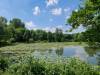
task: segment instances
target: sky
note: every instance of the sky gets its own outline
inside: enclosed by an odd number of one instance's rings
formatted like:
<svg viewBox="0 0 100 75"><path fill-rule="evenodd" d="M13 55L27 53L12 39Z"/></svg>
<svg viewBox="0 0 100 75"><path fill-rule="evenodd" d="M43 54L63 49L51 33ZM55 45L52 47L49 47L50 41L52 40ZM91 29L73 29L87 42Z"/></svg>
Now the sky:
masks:
<svg viewBox="0 0 100 75"><path fill-rule="evenodd" d="M19 18L24 22L27 29L42 29L48 31L53 31L51 32L55 31L56 28L60 28L64 30L62 31L65 31L71 28L69 25L65 25L67 21L67 20L70 16L72 11L75 10L77 10L79 6L80 2L80 0L0 0L0 16L2 16L8 19L9 20L11 20L13 18ZM78 27L80 28L73 31L73 32L77 33L76 32L84 31L83 27Z"/></svg>

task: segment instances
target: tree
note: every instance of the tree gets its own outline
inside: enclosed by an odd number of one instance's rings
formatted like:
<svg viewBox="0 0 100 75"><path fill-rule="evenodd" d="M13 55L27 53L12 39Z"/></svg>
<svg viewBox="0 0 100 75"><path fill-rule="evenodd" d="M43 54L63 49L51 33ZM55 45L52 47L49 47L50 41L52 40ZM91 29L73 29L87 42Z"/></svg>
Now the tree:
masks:
<svg viewBox="0 0 100 75"><path fill-rule="evenodd" d="M25 36L26 34L26 30L23 28L18 28L17 30L16 28L15 35L16 33L15 38L16 42L23 42L25 37L27 36Z"/></svg>
<svg viewBox="0 0 100 75"><path fill-rule="evenodd" d="M9 30L8 34L10 34L11 39L13 39L17 42L23 42L24 41L23 36L25 32L26 28L25 29L25 24L20 20L22 19L14 18L11 20L10 19L10 24L8 26L8 32Z"/></svg>
<svg viewBox="0 0 100 75"><path fill-rule="evenodd" d="M63 38L64 36L64 41L71 42L71 41L75 41L74 35L76 34L64 34Z"/></svg>
<svg viewBox="0 0 100 75"><path fill-rule="evenodd" d="M64 49L62 48L57 48L55 51L55 52L58 56L62 56L63 54Z"/></svg>
<svg viewBox="0 0 100 75"><path fill-rule="evenodd" d="M37 37L36 39L36 32L33 30L31 30L31 39L34 41L32 42L36 41Z"/></svg>
<svg viewBox="0 0 100 75"><path fill-rule="evenodd" d="M6 33L9 37L9 39L14 39L11 41L15 41L15 39L17 34L16 33L16 29L10 25L8 25L7 28L7 32Z"/></svg>
<svg viewBox="0 0 100 75"><path fill-rule="evenodd" d="M100 44L100 37L99 39L100 35L100 0L86 0L85 5L84 3L84 7L83 4L79 9L78 11L73 11L71 16L68 20L68 22L73 28L74 29L81 25L84 25L82 26L86 27L87 30L86 30L85 34L85 38L89 44L94 45L92 46L97 46L97 43Z"/></svg>
<svg viewBox="0 0 100 75"><path fill-rule="evenodd" d="M7 19L1 16L0 19L0 41L2 40L6 40L5 39L6 36L7 38L6 33L7 21Z"/></svg>
<svg viewBox="0 0 100 75"><path fill-rule="evenodd" d="M25 42L29 42L30 37L31 39L31 34L29 30L25 30L25 32L23 36L23 38Z"/></svg>
<svg viewBox="0 0 100 75"><path fill-rule="evenodd" d="M47 38L48 42L52 42L53 40L53 34L49 31L47 34Z"/></svg>
<svg viewBox="0 0 100 75"><path fill-rule="evenodd" d="M62 30L57 28L55 32L55 41L58 42L59 42L63 41L63 34Z"/></svg>
<svg viewBox="0 0 100 75"><path fill-rule="evenodd" d="M25 24L19 19L18 18L14 18L10 21L10 25L11 25L15 28L25 28Z"/></svg>

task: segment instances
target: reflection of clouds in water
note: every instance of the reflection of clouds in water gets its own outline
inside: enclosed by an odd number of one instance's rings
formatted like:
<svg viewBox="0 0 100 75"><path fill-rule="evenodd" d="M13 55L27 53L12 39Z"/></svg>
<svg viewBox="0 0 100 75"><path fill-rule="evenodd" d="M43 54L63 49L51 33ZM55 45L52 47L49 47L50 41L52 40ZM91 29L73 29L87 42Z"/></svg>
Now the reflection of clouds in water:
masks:
<svg viewBox="0 0 100 75"><path fill-rule="evenodd" d="M48 57L52 58L55 57L53 58L57 57L57 56L54 50L50 49L52 50L48 49L46 50L37 50L32 53L32 56L39 58L46 57L50 58Z"/></svg>
<svg viewBox="0 0 100 75"><path fill-rule="evenodd" d="M54 48L42 50L36 50L31 54L34 56L38 58L40 58L44 57L48 58L52 60L57 60L55 59L59 57L59 56L63 58L66 57L77 57L81 59L79 60L82 60L92 64L96 64L97 62L97 58L96 60L97 56L95 55L91 57L89 54L89 53L86 52L90 52L91 54L90 50L91 52L90 48L89 51L86 51L84 47L82 46L66 46L68 47L58 48ZM97 51L97 53L98 53L98 52ZM100 57L100 56L99 55L99 57ZM98 60L99 60L99 59L98 58Z"/></svg>
<svg viewBox="0 0 100 75"><path fill-rule="evenodd" d="M75 55L73 56L78 57L83 60L87 60L88 56L84 50L84 48L82 47L77 47L77 49L75 51Z"/></svg>

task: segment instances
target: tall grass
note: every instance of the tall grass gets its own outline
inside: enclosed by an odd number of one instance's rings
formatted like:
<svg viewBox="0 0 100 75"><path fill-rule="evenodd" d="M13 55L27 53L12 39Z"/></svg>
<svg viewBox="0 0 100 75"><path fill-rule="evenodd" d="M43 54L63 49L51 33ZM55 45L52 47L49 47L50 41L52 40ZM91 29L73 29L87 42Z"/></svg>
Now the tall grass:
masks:
<svg viewBox="0 0 100 75"><path fill-rule="evenodd" d="M4 67L0 69L1 70L1 74L0 75L100 75L100 71L99 73L100 68L99 66L95 66L91 65L79 60L78 58L69 58L64 60L58 59L57 61L53 62L48 61L44 59L36 59L32 57L24 57L20 58L14 59L9 59L8 61L4 59L3 61L3 58L1 62L0 60L0 65L4 65L4 63L2 63L2 61L7 63L8 66L2 66ZM4 70L2 69L5 68Z"/></svg>

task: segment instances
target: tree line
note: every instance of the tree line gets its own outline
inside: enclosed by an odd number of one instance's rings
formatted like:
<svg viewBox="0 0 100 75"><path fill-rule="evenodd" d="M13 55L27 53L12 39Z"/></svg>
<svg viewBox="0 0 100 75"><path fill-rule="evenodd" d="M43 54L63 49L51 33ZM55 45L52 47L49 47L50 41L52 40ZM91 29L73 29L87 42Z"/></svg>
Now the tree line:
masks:
<svg viewBox="0 0 100 75"><path fill-rule="evenodd" d="M70 41L74 40L74 35L72 34L64 34L62 30L57 28L55 31L56 32L49 32L51 31L47 32L43 30L38 30L40 29L36 30L29 30L25 27L25 23L20 20L22 19L14 18L13 19L9 21L8 22L6 18L1 16L0 19L0 43L3 44L4 42L4 44L8 43L11 44L9 43L20 42L37 42L41 41L48 42L57 42Z"/></svg>

